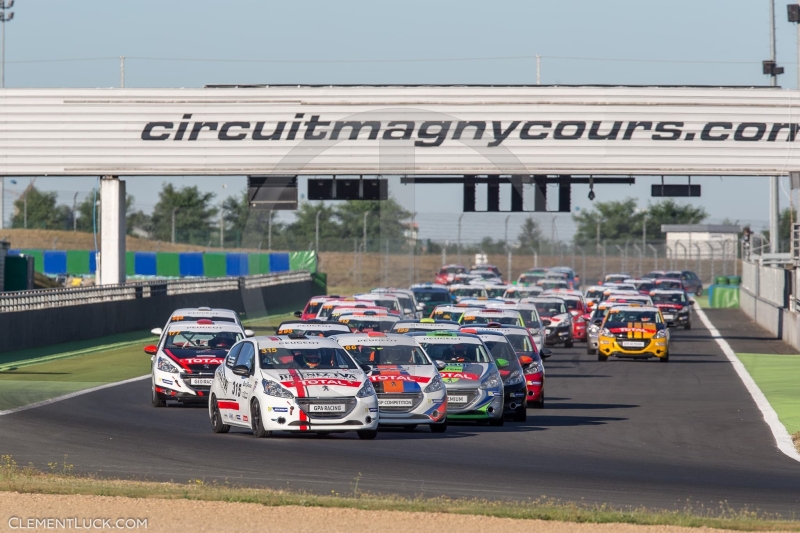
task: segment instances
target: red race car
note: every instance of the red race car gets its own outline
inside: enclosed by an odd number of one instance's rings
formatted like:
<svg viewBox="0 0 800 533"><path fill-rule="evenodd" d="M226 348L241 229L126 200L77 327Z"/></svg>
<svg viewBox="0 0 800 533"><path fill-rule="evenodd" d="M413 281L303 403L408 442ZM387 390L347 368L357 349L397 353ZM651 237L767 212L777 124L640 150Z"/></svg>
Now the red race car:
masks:
<svg viewBox="0 0 800 533"><path fill-rule="evenodd" d="M443 285L448 285L453 283L457 274L463 274L467 273L466 267L462 265L453 264L449 264L442 267L435 277L435 283Z"/></svg>
<svg viewBox="0 0 800 533"><path fill-rule="evenodd" d="M338 296L313 296L307 303L302 311L295 311L294 316L304 321L315 319L324 302L334 299L338 299Z"/></svg>

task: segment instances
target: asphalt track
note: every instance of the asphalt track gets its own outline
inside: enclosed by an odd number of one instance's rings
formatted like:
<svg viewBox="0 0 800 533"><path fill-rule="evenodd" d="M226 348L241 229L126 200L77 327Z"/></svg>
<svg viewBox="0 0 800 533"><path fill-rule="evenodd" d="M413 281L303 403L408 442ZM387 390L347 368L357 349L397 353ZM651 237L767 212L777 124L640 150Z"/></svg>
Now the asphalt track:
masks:
<svg viewBox="0 0 800 533"><path fill-rule="evenodd" d="M559 350L547 363L547 406L543 411L530 410L528 423L508 423L500 428L453 424L443 436L424 431L385 430L373 441L360 441L353 433L323 437L307 435L257 439L241 429L218 435L211 433L205 408L189 407L151 408L148 381L126 384L0 418L0 454L10 454L21 464L67 460L77 471L124 478L180 481L199 478L246 485L309 490L318 493L351 493L357 477L359 490L410 495L441 495L497 499L551 497L567 501L603 502L618 506L682 509L688 506L751 508L788 517L800 514L800 464L779 453L756 406L714 340L696 318L695 329L674 331L670 362L632 361L600 362L586 355L584 345ZM712 322L724 318L709 311Z"/></svg>

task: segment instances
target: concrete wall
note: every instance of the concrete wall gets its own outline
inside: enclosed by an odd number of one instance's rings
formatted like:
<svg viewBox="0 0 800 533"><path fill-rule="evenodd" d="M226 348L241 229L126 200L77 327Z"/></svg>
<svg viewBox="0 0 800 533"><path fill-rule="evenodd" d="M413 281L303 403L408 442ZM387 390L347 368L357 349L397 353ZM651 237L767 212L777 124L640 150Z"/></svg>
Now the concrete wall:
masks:
<svg viewBox="0 0 800 533"><path fill-rule="evenodd" d="M251 318L268 314L279 314L301 309L310 297L320 293L320 288L310 281L267 286L262 288L186 294L153 296L146 298L17 312L0 313L0 353L73 341L85 340L115 334L163 327L173 310L183 307L207 306L232 309L238 312L244 312Z"/></svg>

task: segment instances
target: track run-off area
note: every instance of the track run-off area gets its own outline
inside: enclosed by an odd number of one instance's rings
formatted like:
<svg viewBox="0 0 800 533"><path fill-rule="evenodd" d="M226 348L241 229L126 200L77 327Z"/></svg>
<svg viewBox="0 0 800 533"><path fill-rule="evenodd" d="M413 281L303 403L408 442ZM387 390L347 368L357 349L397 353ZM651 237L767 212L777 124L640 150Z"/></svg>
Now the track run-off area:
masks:
<svg viewBox="0 0 800 533"><path fill-rule="evenodd" d="M98 390L49 404L0 416L0 454L12 456L17 462L47 469L47 463L66 460L80 473L135 480L227 482L238 485L312 491L320 494L351 493L356 483L360 491L417 496L444 496L489 499L533 499L545 496L565 502L606 503L610 505L670 509L729 507L762 511L791 519L800 513L800 463L780 452L758 406L709 330L695 317L692 330L673 330L670 361L597 361L580 342L570 349L558 348L546 364L546 404L543 410L530 409L527 423L508 422L501 428L452 423L445 434L435 435L426 430L381 430L376 441L361 441L354 433L328 436L279 434L269 439L255 439L251 433L233 428L229 434L212 434L206 408L177 405L155 410L150 404L150 382L148 378ZM736 353L782 353L780 348L738 310L704 310L711 321Z"/></svg>

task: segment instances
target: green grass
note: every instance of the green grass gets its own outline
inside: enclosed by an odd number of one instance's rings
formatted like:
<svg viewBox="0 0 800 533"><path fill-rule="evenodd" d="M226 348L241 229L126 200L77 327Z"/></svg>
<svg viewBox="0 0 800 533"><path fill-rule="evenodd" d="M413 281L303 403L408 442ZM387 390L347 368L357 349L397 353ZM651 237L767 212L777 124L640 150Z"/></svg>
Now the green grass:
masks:
<svg viewBox="0 0 800 533"><path fill-rule="evenodd" d="M797 379L800 374L800 355L754 354L736 354L765 396L790 434L800 432L800 388L797 384Z"/></svg>
<svg viewBox="0 0 800 533"><path fill-rule="evenodd" d="M66 457L54 458L54 462L49 463L50 471L18 466L10 456L0 456L0 491L44 494L74 494L156 499L237 502L269 506L291 505L322 508L345 508L410 512L432 512L459 515L477 515L518 519L559 521L589 523L617 523L703 527L748 531L800 531L800 522L784 520L753 510L733 510L723 502L717 507L687 507L678 511L656 510L641 508L616 508L611 506L563 502L545 497L523 501L503 501L484 499L457 499L434 496L403 497L392 495L379 495L360 492L358 486L362 474L354 477L347 492L318 495L305 492L242 487L227 482L205 482L201 477L186 483L162 483L134 480L119 480L73 475L74 466L68 463Z"/></svg>
<svg viewBox="0 0 800 533"><path fill-rule="evenodd" d="M148 332L136 332L42 348L18 351L0 356L0 411L18 407L101 385L121 381L150 373L150 356L143 352L143 347L147 344L156 342L156 338ZM280 315L245 321L246 325L260 335L274 332L274 328L283 320L290 319L293 315Z"/></svg>
<svg viewBox="0 0 800 533"><path fill-rule="evenodd" d="M700 296L695 296L691 297L697 302L697 305L701 308L709 308L710 306L709 304L707 292Z"/></svg>

